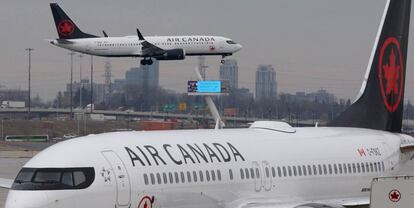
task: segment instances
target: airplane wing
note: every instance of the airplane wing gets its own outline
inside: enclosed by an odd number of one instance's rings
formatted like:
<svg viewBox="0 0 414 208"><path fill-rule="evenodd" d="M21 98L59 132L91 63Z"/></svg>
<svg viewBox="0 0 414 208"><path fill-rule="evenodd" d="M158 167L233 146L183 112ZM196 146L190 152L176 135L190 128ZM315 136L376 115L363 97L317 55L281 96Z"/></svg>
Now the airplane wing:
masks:
<svg viewBox="0 0 414 208"><path fill-rule="evenodd" d="M0 178L0 188L3 188L10 189L13 183L13 180L9 179Z"/></svg>
<svg viewBox="0 0 414 208"><path fill-rule="evenodd" d="M163 49L158 47L144 39L144 38L139 30L140 29L137 29L137 33L140 41L143 41L141 42L142 46L142 56L147 57L155 56L164 54L166 51Z"/></svg>

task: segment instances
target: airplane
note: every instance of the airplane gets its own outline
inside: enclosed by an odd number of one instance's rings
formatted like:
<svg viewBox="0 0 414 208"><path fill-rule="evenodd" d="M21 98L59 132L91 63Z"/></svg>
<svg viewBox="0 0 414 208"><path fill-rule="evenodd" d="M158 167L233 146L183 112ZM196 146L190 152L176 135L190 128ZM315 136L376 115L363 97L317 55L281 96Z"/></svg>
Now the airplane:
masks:
<svg viewBox="0 0 414 208"><path fill-rule="evenodd" d="M411 5L411 0L387 0L384 12L359 96L353 104L326 127L293 127L286 123L277 121L256 121L247 129L214 129L125 132L116 132L85 136L60 142L38 153L24 165L14 180L2 179L0 185L9 189L5 208L41 207L56 208L74 207L131 208L187 208L191 207L206 208L283 208L287 207L310 208L366 207L369 203L371 182L373 178L398 175L414 153L414 138L401 133L406 65ZM395 200L399 197L390 193L389 200Z"/></svg>
<svg viewBox="0 0 414 208"><path fill-rule="evenodd" d="M73 51L97 56L110 57L144 57L141 61L141 65L150 65L153 63L152 58L158 60L183 60L187 56L194 56L217 55L223 56L221 62L224 63L224 58L242 49L242 45L235 42L231 39L225 37L205 35L173 36L150 36L146 37L142 36L141 32L137 29L137 36L109 37L104 30L103 33L104 37L100 37L82 32L79 28L60 7L57 3L51 3L50 5L58 34L59 38L54 40L49 40L51 44Z"/></svg>

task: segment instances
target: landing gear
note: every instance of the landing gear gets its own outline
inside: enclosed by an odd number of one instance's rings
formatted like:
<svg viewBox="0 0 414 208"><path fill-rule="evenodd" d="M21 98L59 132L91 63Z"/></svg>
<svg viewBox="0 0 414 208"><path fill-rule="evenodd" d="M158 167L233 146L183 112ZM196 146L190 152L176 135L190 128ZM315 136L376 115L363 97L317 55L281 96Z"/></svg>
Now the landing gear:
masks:
<svg viewBox="0 0 414 208"><path fill-rule="evenodd" d="M230 56L233 54L224 54L223 56L222 54L221 64L224 64L226 60L224 59L226 56Z"/></svg>
<svg viewBox="0 0 414 208"><path fill-rule="evenodd" d="M145 58L140 61L141 65L152 65L153 64L153 60L151 58L147 59Z"/></svg>

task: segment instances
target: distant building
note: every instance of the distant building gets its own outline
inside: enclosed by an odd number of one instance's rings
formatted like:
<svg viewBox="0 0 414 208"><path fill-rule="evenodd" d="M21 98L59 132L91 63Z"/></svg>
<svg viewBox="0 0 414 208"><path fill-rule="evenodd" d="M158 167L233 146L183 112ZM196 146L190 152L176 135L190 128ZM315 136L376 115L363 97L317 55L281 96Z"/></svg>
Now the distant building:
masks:
<svg viewBox="0 0 414 208"><path fill-rule="evenodd" d="M260 65L257 70L256 73L256 80L255 84L256 88L256 99L272 98L276 98L277 94L277 88L276 73L274 69L271 65Z"/></svg>
<svg viewBox="0 0 414 208"><path fill-rule="evenodd" d="M106 89L106 85L102 83L94 83L93 86L94 103L100 103L104 101L107 90ZM79 91L81 87L86 90L89 91L91 91L91 87L89 79L82 79L81 83L76 81L72 84L73 89L72 90L72 96L75 96L78 91ZM67 83L66 85L66 89L64 93L65 98L66 97L70 97L70 83Z"/></svg>
<svg viewBox="0 0 414 208"><path fill-rule="evenodd" d="M131 86L137 86L144 89L145 87L150 88L158 88L159 86L159 61L155 60L154 61L152 65L140 65L140 67L132 68L126 72L125 79L125 84Z"/></svg>
<svg viewBox="0 0 414 208"><path fill-rule="evenodd" d="M224 81L225 80L229 82L231 90L238 89L238 68L237 61L233 59L228 59L230 60L226 60L220 67L220 80Z"/></svg>
<svg viewBox="0 0 414 208"><path fill-rule="evenodd" d="M289 94L285 94L283 95L285 99L289 100L290 102L294 101L299 102L313 102L317 103L326 104L334 103L338 100L337 99L332 93L330 93L323 89L321 89L315 92L305 93L307 92L297 92L293 95ZM347 101L341 101L344 103Z"/></svg>
<svg viewBox="0 0 414 208"><path fill-rule="evenodd" d="M0 101L26 101L28 97L28 93L29 94L27 90L13 89L1 89L0 92Z"/></svg>
<svg viewBox="0 0 414 208"><path fill-rule="evenodd" d="M115 92L122 92L124 91L125 83L126 85L126 80L124 79L115 79L113 82L112 87L112 91Z"/></svg>

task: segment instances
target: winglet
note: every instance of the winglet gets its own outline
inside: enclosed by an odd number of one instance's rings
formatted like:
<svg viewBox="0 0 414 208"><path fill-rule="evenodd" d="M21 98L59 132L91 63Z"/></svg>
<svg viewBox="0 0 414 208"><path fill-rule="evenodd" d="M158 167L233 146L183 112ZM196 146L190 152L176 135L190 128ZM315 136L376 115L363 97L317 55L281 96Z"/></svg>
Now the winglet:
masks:
<svg viewBox="0 0 414 208"><path fill-rule="evenodd" d="M145 40L138 28L136 29L137 33L137 34L139 38L139 40L143 40L141 41Z"/></svg>
<svg viewBox="0 0 414 208"><path fill-rule="evenodd" d="M103 30L102 33L103 33L104 37L108 37L107 33Z"/></svg>

